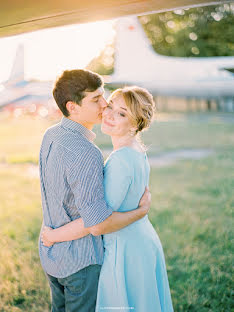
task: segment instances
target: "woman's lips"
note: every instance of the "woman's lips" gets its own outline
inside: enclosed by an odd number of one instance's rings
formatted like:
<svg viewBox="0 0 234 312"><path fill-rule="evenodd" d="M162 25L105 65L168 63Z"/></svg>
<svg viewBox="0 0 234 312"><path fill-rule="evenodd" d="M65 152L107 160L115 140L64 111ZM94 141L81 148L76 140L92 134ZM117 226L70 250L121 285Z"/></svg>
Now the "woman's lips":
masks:
<svg viewBox="0 0 234 312"><path fill-rule="evenodd" d="M105 120L104 119L104 124L106 124L108 126L112 127L115 126L111 124Z"/></svg>

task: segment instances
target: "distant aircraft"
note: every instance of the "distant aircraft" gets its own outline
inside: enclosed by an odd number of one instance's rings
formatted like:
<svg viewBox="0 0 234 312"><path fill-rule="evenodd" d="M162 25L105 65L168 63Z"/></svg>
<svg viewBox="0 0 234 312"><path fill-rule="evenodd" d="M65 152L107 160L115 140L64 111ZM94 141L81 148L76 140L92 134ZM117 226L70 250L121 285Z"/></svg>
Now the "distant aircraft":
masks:
<svg viewBox="0 0 234 312"><path fill-rule="evenodd" d="M157 54L153 49L137 17L126 17L119 19L117 25L117 29L115 51L115 65L114 74L110 77L109 84L115 87L123 85L139 85L148 89L156 95L158 95L204 98L208 99L213 98L227 98L234 97L234 76L233 72L234 66L234 57L178 57L170 57Z"/></svg>
<svg viewBox="0 0 234 312"><path fill-rule="evenodd" d="M112 78L112 84L126 83L143 84L148 88L158 93L185 95L227 97L233 96L233 77L231 73L233 69L233 58L215 58L205 59L197 58L193 60L178 58L172 58L156 55L152 49L136 18L132 18L130 25L127 18L124 28L126 33L120 30L118 37L116 60L116 71ZM20 1L13 1L11 5L5 5L4 0L0 4L0 37L4 37L56 26L81 23L114 18L130 15L138 15L155 12L161 12L175 9L226 3L231 3L233 0L166 0L162 1L142 0L97 1L63 0L56 2L41 1L24 0ZM25 81L22 58L23 52L23 46L18 51L11 75L8 81L4 84L0 93L0 107L16 101L24 103L30 99L51 98L52 82L33 82ZM186 66L182 65L186 62Z"/></svg>
<svg viewBox="0 0 234 312"><path fill-rule="evenodd" d="M185 58L181 57L168 57L157 54L153 49L137 17L123 17L117 23L117 28L115 52L115 69L114 74L109 77L108 81L111 86L116 87L124 85L138 85L147 88L155 95L176 96L185 98L216 99L230 103L233 108L234 88L234 75L232 71L234 67L234 57ZM26 81L24 77L24 47L20 45L17 51L16 56L9 80L3 84L4 89L0 94L0 108L11 103L21 103L26 104L40 101L45 103L52 98L53 81L44 82Z"/></svg>
<svg viewBox="0 0 234 312"><path fill-rule="evenodd" d="M34 81L26 81L24 75L24 47L22 44L17 47L16 56L14 61L9 79L3 83L2 82L3 90L0 94L0 108L9 104L16 103L23 103L24 105L28 103L39 102L45 102L52 98L52 94L53 82L51 81L46 82Z"/></svg>

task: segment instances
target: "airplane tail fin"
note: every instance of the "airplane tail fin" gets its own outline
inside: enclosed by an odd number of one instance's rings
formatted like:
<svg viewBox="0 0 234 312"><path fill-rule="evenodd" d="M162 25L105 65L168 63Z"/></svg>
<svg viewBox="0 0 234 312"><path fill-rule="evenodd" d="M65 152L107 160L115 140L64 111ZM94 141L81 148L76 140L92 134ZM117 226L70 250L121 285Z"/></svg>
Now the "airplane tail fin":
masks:
<svg viewBox="0 0 234 312"><path fill-rule="evenodd" d="M24 48L23 44L20 44L17 49L15 59L12 68L11 73L8 80L8 84L15 84L19 82L24 80Z"/></svg>
<svg viewBox="0 0 234 312"><path fill-rule="evenodd" d="M137 17L126 17L118 20L116 26L115 56L115 68L113 76L113 80L126 81L131 80L135 77L139 76L138 73L142 78L142 75L147 74L147 67L149 71L152 67L152 64L155 60L156 54L144 30Z"/></svg>

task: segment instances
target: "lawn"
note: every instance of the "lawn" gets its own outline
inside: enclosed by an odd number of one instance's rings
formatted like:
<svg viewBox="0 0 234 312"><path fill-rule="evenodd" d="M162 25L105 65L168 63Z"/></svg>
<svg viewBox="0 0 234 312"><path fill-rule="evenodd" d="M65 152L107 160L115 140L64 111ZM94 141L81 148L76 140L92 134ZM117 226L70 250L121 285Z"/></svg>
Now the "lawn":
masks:
<svg viewBox="0 0 234 312"><path fill-rule="evenodd" d="M231 290L232 286L233 240L233 230L232 217L234 202L234 116L225 114L201 114L161 114L150 130L144 134L144 141L149 148L148 154L152 156L169 151L200 148L214 150L209 157L198 160L181 160L170 166L151 169L150 185L152 194L152 206L149 216L162 241L165 255L174 308L175 312L183 311L212 312L225 312L232 311ZM40 143L45 129L55 122L37 118L27 117L13 120L0 115L0 246L0 311L48 312L50 304L49 289L39 261L37 243L42 217L40 199L40 191L36 168ZM96 143L102 148L111 149L110 139L100 133L99 127L94 127L97 134Z"/></svg>

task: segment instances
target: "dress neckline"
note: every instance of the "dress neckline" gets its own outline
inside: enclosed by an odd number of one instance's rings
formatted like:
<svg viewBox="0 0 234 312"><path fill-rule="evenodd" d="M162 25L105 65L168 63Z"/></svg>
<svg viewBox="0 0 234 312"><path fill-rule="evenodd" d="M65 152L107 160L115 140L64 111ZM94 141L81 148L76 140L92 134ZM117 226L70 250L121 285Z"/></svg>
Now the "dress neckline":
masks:
<svg viewBox="0 0 234 312"><path fill-rule="evenodd" d="M129 149L137 153L138 154L145 156L146 154L146 152L142 152L138 151L135 149L129 146L124 146L116 150L113 150L113 152L115 152L119 151L123 149Z"/></svg>

